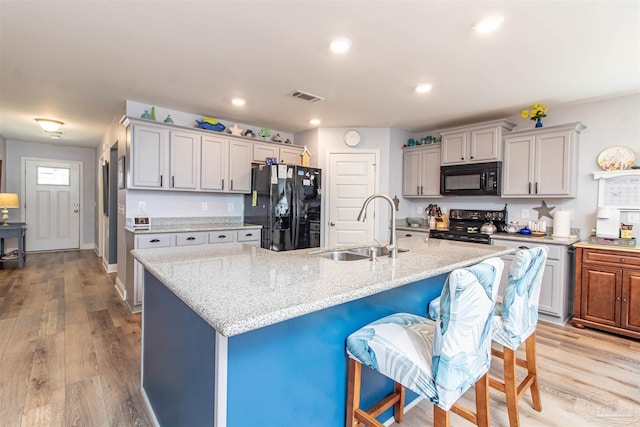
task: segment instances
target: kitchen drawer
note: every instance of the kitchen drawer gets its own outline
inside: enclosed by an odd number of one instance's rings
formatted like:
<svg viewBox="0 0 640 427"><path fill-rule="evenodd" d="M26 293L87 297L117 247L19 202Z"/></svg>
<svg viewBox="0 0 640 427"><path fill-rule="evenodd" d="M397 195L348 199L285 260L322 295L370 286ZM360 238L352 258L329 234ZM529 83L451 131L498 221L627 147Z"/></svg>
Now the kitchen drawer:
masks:
<svg viewBox="0 0 640 427"><path fill-rule="evenodd" d="M259 229L250 229L246 230L238 230L237 233L237 241L240 242L244 242L259 241L261 237L261 230Z"/></svg>
<svg viewBox="0 0 640 427"><path fill-rule="evenodd" d="M498 246L502 246L510 248L518 249L521 247L531 248L541 246L545 246L548 250L548 259L563 259L564 255L567 251L567 247L563 245L545 245L537 242L506 240L492 238L492 244Z"/></svg>
<svg viewBox="0 0 640 427"><path fill-rule="evenodd" d="M197 245L207 243L207 233L196 233L180 233L176 235L176 246Z"/></svg>
<svg viewBox="0 0 640 427"><path fill-rule="evenodd" d="M640 256L632 253L624 252L594 250L592 249L583 249L583 263L588 263L604 265L614 265L618 266L622 265L640 267Z"/></svg>
<svg viewBox="0 0 640 427"><path fill-rule="evenodd" d="M220 231L209 232L209 244L222 243L226 243L235 242L236 231L232 230L226 230Z"/></svg>
<svg viewBox="0 0 640 427"><path fill-rule="evenodd" d="M174 234L146 234L144 235L136 236L136 241L135 248L138 249L154 248L165 247L169 247L174 246L173 239Z"/></svg>

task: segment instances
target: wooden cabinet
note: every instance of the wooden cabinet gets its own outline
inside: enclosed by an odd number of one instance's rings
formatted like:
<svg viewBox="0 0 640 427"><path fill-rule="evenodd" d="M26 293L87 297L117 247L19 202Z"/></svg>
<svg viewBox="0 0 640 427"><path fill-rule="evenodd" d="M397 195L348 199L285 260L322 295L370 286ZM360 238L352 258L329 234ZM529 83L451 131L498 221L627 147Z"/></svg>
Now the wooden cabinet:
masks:
<svg viewBox="0 0 640 427"><path fill-rule="evenodd" d="M576 197L577 169L577 147L580 131L585 128L580 122L566 125L510 133L505 139L505 144L503 168L503 180L502 197Z"/></svg>
<svg viewBox="0 0 640 427"><path fill-rule="evenodd" d="M573 320L573 324L578 327L591 327L640 339L640 250L628 249L602 249L590 247L579 247L577 253L576 271L575 314Z"/></svg>
<svg viewBox="0 0 640 427"><path fill-rule="evenodd" d="M492 245L509 247L516 249L543 246L547 248L548 252L547 260L544 269L539 300L538 309L541 320L564 324L572 314L572 299L571 295L572 271L569 264L568 246L555 244L545 244L535 240L517 241L491 237ZM501 257L505 263L498 296L503 296L508 280L508 273L515 254Z"/></svg>
<svg viewBox="0 0 640 427"><path fill-rule="evenodd" d="M264 164L267 157L275 157L279 163L284 163L292 165L300 165L300 154L304 148L289 145L285 146L278 145L277 143L261 143L257 142L253 144L253 162Z"/></svg>
<svg viewBox="0 0 640 427"><path fill-rule="evenodd" d="M439 132L442 137L441 165L454 164L476 163L502 160L502 152L503 134L510 131L516 125L505 120L494 121L459 127L440 130Z"/></svg>
<svg viewBox="0 0 640 427"><path fill-rule="evenodd" d="M441 148L440 144L433 144L424 146L414 147L404 149L403 154L403 196L411 198L424 197L440 197L440 152Z"/></svg>
<svg viewBox="0 0 640 427"><path fill-rule="evenodd" d="M239 193L246 193L250 192L251 178L250 174L251 168L251 143L233 140L218 136L210 135L202 137L201 149L200 190L209 191Z"/></svg>

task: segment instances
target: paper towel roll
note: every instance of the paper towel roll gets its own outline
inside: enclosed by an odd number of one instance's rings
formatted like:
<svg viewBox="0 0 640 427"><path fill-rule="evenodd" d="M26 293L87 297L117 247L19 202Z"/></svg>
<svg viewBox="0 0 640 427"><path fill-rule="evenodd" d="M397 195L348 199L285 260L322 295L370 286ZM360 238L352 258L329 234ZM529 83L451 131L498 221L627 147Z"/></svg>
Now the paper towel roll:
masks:
<svg viewBox="0 0 640 427"><path fill-rule="evenodd" d="M554 213L553 222L553 236L558 237L568 237L570 234L570 211L558 211Z"/></svg>

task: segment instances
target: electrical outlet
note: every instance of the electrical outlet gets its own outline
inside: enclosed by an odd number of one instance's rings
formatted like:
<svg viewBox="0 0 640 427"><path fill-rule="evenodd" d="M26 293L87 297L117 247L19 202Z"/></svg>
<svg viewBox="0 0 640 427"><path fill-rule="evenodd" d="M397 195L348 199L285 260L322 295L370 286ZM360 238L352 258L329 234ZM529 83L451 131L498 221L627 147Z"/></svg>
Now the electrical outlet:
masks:
<svg viewBox="0 0 640 427"><path fill-rule="evenodd" d="M228 211L231 212L234 210L234 204L231 202L229 202L228 205Z"/></svg>
<svg viewBox="0 0 640 427"><path fill-rule="evenodd" d="M145 212L146 208L146 202L144 201L139 201L138 208L139 211L141 212Z"/></svg>
<svg viewBox="0 0 640 427"><path fill-rule="evenodd" d="M423 212L423 208L421 206L417 206L419 207L416 207L416 213L417 215L421 215Z"/></svg>
<svg viewBox="0 0 640 427"><path fill-rule="evenodd" d="M640 212L628 212L627 215L627 221L631 223L636 223L634 224L640 223Z"/></svg>
<svg viewBox="0 0 640 427"><path fill-rule="evenodd" d="M206 211L208 210L208 206L207 202L202 202L201 205L201 209L202 211Z"/></svg>
<svg viewBox="0 0 640 427"><path fill-rule="evenodd" d="M524 219L528 219L529 217L529 210L527 209L521 209L521 218Z"/></svg>

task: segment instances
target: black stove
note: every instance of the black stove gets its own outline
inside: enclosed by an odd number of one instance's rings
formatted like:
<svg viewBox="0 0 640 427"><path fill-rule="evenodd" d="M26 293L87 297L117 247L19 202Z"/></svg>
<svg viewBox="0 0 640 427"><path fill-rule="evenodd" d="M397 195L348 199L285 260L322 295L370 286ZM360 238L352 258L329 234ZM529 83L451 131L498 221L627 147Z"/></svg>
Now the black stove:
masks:
<svg viewBox="0 0 640 427"><path fill-rule="evenodd" d="M475 243L490 244L490 234L484 234L480 232L482 225L487 222L492 221L497 228L497 231L503 231L507 221L507 211L506 204L504 209L499 211L451 209L449 213L449 230L430 230L430 238L471 242Z"/></svg>

